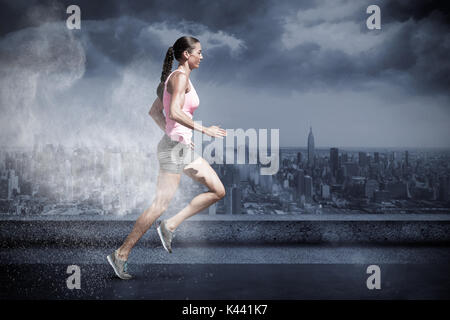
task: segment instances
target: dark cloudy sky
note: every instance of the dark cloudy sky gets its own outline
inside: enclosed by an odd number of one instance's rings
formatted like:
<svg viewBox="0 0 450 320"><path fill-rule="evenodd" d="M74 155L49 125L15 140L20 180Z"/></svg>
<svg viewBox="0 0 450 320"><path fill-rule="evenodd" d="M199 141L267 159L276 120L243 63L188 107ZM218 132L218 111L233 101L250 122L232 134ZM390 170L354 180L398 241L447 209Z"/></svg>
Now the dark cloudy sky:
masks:
<svg viewBox="0 0 450 320"><path fill-rule="evenodd" d="M435 1L341 1L337 0L271 1L27 1L1 1L0 19L1 145L28 145L34 143L35 133L54 143L99 145L110 144L155 146L162 133L147 113L154 98L166 49L181 35L192 35L200 39L204 53L204 63L190 75L200 97L200 106L193 117L206 125L218 124L225 128L279 128L281 146L305 146L310 124L313 128L316 146L421 147L450 147L450 95L450 20L448 12ZM66 25L66 9L72 3L81 7L81 30L67 30ZM381 30L368 30L366 26L366 7L376 3L381 9Z"/></svg>

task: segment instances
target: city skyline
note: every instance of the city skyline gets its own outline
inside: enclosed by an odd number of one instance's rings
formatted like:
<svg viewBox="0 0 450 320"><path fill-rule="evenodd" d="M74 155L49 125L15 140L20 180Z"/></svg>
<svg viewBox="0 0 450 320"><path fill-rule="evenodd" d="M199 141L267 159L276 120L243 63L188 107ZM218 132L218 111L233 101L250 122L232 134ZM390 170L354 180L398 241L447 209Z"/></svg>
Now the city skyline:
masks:
<svg viewBox="0 0 450 320"><path fill-rule="evenodd" d="M311 212L318 213L322 211L354 209L375 213L396 210L400 212L421 211L429 212L447 210L450 193L449 153L423 151L409 149L368 151L363 149L315 148L313 130L310 126L307 148L279 148L279 170L271 176L259 174L260 163L254 164L211 164L223 182L227 192L224 199L201 213L206 214L299 214ZM154 188L156 156L152 150L123 150L119 147L89 148L81 146L72 149L47 143L38 144L26 151L6 152L0 148L0 209L17 214L57 214L75 214L103 214L127 215L133 212L139 212L148 192ZM172 207L181 208L183 200L178 197ZM191 193L200 192L200 188L190 183ZM49 200L38 200L42 197Z"/></svg>

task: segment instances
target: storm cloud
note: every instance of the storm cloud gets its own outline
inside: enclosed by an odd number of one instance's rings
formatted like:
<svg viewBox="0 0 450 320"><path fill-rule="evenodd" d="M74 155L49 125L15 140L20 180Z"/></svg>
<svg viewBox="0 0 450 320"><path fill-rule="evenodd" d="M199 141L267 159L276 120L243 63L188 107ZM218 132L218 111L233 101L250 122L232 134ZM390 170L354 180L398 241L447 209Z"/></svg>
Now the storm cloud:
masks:
<svg viewBox="0 0 450 320"><path fill-rule="evenodd" d="M309 128L312 124L317 146L387 146L448 147L449 126L450 38L448 13L435 1L377 1L381 11L381 30L368 30L366 26L366 9L373 1L268 1L195 1L114 1L104 2L78 1L82 17L81 30L67 30L65 8L72 3L61 1L2 1L0 51L2 132L0 145L33 143L35 133L65 143L140 145L155 146L162 133L146 114L153 100L166 50L180 35L193 35L201 40L204 53L202 67L190 75L202 102L194 117L207 125L219 124L226 128L280 128L281 146L304 146Z"/></svg>

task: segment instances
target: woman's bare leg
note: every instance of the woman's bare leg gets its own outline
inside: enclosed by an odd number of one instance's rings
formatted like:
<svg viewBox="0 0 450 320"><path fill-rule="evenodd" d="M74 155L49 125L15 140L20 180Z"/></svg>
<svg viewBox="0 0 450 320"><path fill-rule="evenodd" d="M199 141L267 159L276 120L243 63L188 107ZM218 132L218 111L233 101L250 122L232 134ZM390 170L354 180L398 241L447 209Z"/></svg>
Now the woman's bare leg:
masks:
<svg viewBox="0 0 450 320"><path fill-rule="evenodd" d="M151 206L142 213L137 220L132 231L118 250L118 257L122 260L127 260L131 250L137 242L145 233L149 229L156 219L160 217L167 208L179 185L181 174L168 173L160 170L158 176L156 194L155 198Z"/></svg>
<svg viewBox="0 0 450 320"><path fill-rule="evenodd" d="M174 231L183 221L206 208L223 198L225 195L225 188L216 173L211 167L207 161L200 157L188 165L184 169L184 173L193 179L203 184L209 188L209 191L201 194L193 198L189 204L174 216L166 220L166 226L170 231Z"/></svg>

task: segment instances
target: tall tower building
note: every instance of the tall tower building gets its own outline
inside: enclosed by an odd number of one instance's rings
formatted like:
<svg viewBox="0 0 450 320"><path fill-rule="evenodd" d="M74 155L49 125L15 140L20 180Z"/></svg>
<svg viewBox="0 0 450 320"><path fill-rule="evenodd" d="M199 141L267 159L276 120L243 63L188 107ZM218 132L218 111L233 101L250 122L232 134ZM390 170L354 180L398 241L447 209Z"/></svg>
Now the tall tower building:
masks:
<svg viewBox="0 0 450 320"><path fill-rule="evenodd" d="M242 196L241 191L238 187L233 187L232 190L232 214L241 214L242 212L241 200Z"/></svg>
<svg viewBox="0 0 450 320"><path fill-rule="evenodd" d="M314 167L314 137L312 131L312 127L310 127L310 131L308 137L308 165L312 167L313 165Z"/></svg>
<svg viewBox="0 0 450 320"><path fill-rule="evenodd" d="M330 167L332 175L335 177L337 176L337 171L339 167L339 163L338 148L330 148Z"/></svg>
<svg viewBox="0 0 450 320"><path fill-rule="evenodd" d="M224 213L227 214L232 214L232 208L233 210L232 203L232 193L233 187L226 187L226 195L224 199Z"/></svg>
<svg viewBox="0 0 450 320"><path fill-rule="evenodd" d="M214 203L208 208L208 214L213 215L215 215L217 212L217 203L218 202Z"/></svg>
<svg viewBox="0 0 450 320"><path fill-rule="evenodd" d="M242 212L242 204L241 206L242 195L241 191L238 187L234 186L232 187L226 188L225 204L225 214L241 214Z"/></svg>
<svg viewBox="0 0 450 320"><path fill-rule="evenodd" d="M7 179L8 177L8 195L7 199L10 200L12 199L15 193L19 193L20 193L19 182L19 177L15 174L15 170L14 169L10 169L9 171L8 169Z"/></svg>
<svg viewBox="0 0 450 320"><path fill-rule="evenodd" d="M297 164L300 165L302 161L302 156L301 152L298 152L297 155Z"/></svg>
<svg viewBox="0 0 450 320"><path fill-rule="evenodd" d="M304 177L305 197L305 198L307 202L311 202L313 193L313 186L312 177L307 175L305 176Z"/></svg>
<svg viewBox="0 0 450 320"><path fill-rule="evenodd" d="M305 178L304 171L305 170L300 170L298 171L297 180L297 194L299 198L303 195L304 195L305 190L304 185L305 181L304 176Z"/></svg>
<svg viewBox="0 0 450 320"><path fill-rule="evenodd" d="M379 163L379 152L374 152L374 161L375 163Z"/></svg>
<svg viewBox="0 0 450 320"><path fill-rule="evenodd" d="M348 162L348 155L347 153L343 153L341 157L341 163L345 163Z"/></svg>
<svg viewBox="0 0 450 320"><path fill-rule="evenodd" d="M224 173L224 177L223 182L225 187L232 187L233 185L233 180L235 177L234 171L234 167L231 165L227 165Z"/></svg>
<svg viewBox="0 0 450 320"><path fill-rule="evenodd" d="M9 182L8 178L4 177L0 177L0 199L8 199L9 195Z"/></svg>
<svg viewBox="0 0 450 320"><path fill-rule="evenodd" d="M395 151L394 150L391 154L390 159L391 157L391 162L394 162L395 163L397 159L397 155Z"/></svg>
<svg viewBox="0 0 450 320"><path fill-rule="evenodd" d="M359 152L359 165L360 167L364 167L368 165L367 154L366 152Z"/></svg>

